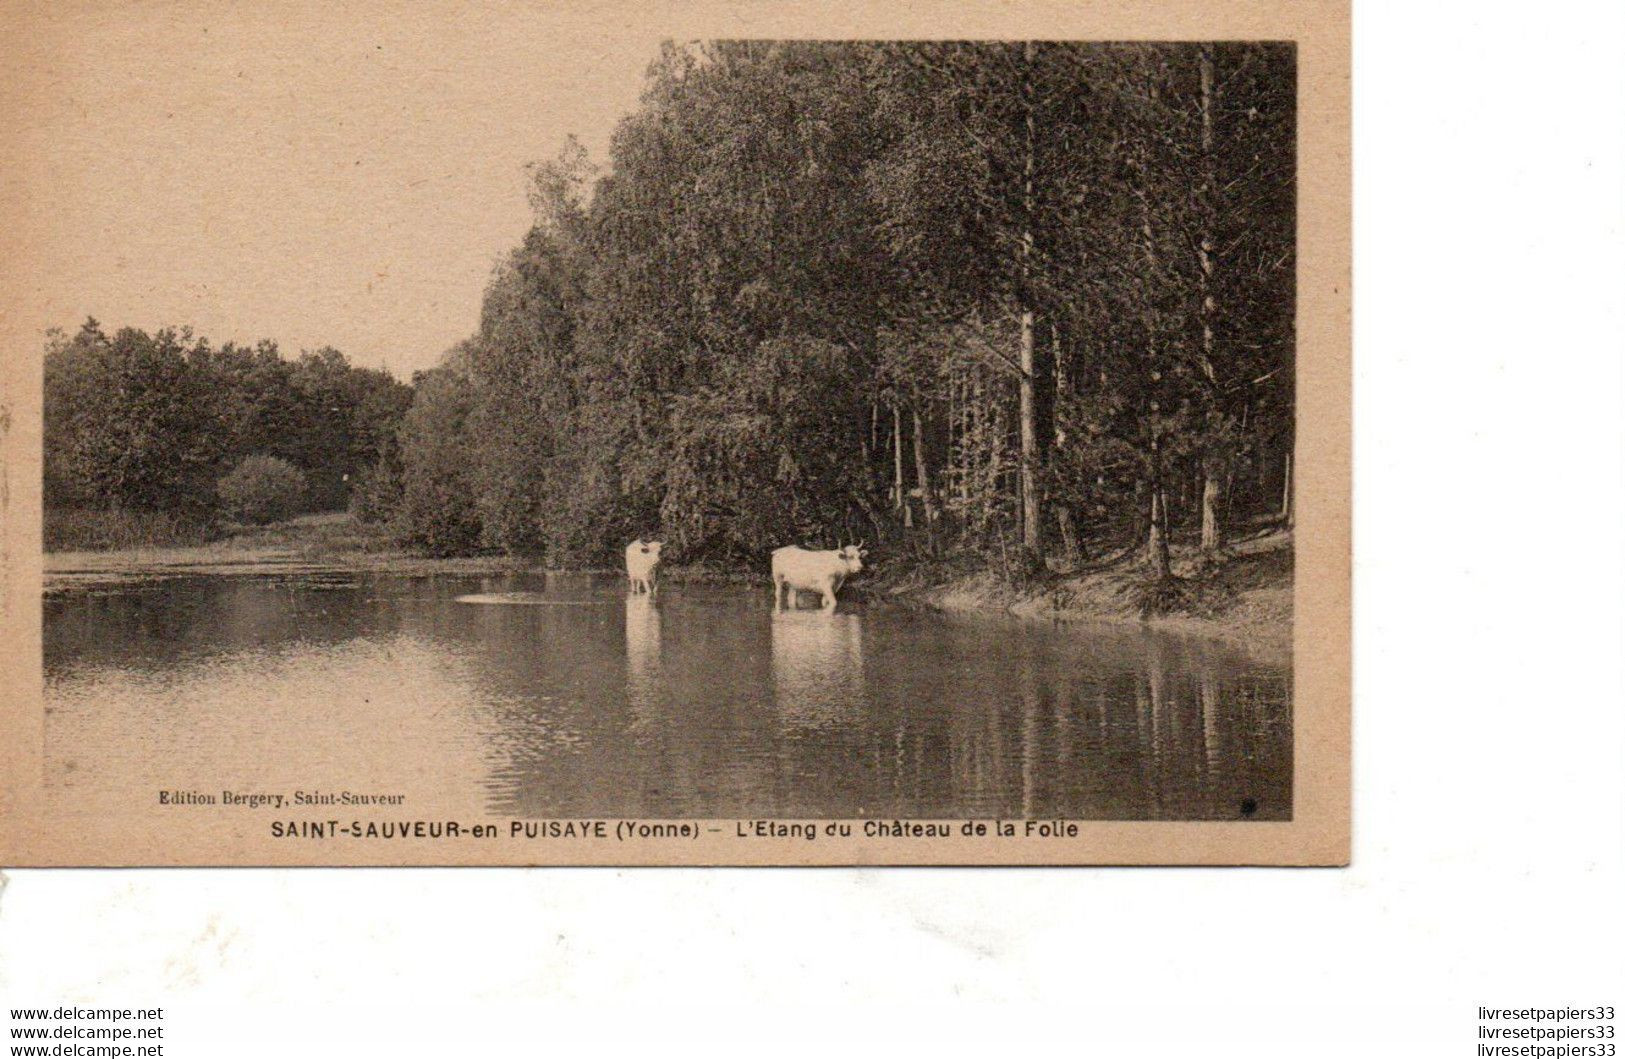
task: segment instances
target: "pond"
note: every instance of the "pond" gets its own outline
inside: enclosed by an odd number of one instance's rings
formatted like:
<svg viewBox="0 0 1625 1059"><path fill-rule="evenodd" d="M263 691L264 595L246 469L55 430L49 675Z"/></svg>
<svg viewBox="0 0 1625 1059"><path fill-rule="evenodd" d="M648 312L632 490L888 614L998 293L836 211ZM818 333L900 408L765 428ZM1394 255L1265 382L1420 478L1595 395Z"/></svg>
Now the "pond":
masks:
<svg viewBox="0 0 1625 1059"><path fill-rule="evenodd" d="M403 793L411 806L513 817L1267 819L1292 816L1291 673L1218 643L1129 626L1065 625L842 602L837 611L774 612L769 587L666 584L655 598L627 595L621 577L540 573L500 577L351 575L181 577L107 594L45 600L46 785L64 811L93 813L152 803L160 790Z"/></svg>

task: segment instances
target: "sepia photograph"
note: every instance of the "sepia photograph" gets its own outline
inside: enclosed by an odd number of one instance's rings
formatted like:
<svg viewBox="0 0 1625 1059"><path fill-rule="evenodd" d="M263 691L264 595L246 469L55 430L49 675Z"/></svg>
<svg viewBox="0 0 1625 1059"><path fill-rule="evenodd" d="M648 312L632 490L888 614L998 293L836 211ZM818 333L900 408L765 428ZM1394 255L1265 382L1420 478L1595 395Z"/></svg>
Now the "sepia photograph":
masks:
<svg viewBox="0 0 1625 1059"><path fill-rule="evenodd" d="M33 348L7 354L39 368L39 814L122 835L117 861L318 862L785 861L955 862L1112 859L1087 828L1108 823L1226 824L1233 847L1302 818L1301 637L1346 641L1346 567L1322 567L1335 603L1306 634L1296 610L1302 436L1346 423L1306 421L1300 394L1301 47L1292 39L692 38L628 32L589 57L492 17L467 30L411 39L333 14L302 20L185 7L140 19L35 111L31 133L51 146L34 177L62 188ZM1346 540L1346 501L1334 469L1320 515ZM154 69L153 52L186 57L174 75Z"/></svg>
<svg viewBox="0 0 1625 1059"><path fill-rule="evenodd" d="M1130 1056L1219 1059L1610 1059L1625 1023L1625 550L1607 546L1625 516L1625 5L1317 0L0 0L0 1055L250 1059L536 1055Z"/></svg>

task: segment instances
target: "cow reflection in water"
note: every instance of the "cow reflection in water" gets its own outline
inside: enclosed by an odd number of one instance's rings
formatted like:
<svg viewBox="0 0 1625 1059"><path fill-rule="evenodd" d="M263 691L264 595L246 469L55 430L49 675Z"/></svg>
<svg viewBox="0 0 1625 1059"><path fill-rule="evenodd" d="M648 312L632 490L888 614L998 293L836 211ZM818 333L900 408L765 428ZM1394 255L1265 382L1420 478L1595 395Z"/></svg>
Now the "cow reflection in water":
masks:
<svg viewBox="0 0 1625 1059"><path fill-rule="evenodd" d="M661 614L652 594L640 593L626 596L625 644L627 667L627 699L631 709L634 728L655 723L660 697L661 642Z"/></svg>
<svg viewBox="0 0 1625 1059"><path fill-rule="evenodd" d="M827 610L806 611L776 610L772 615L772 640L771 663L774 693L780 725L790 728L814 728L838 725L855 719L864 699L862 615L837 613Z"/></svg>

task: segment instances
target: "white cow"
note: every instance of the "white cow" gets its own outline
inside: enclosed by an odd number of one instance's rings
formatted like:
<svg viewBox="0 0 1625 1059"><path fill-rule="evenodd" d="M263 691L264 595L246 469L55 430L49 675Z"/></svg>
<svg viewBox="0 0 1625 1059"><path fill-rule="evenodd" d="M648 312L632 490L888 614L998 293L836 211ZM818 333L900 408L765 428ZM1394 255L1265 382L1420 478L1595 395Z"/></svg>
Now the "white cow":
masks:
<svg viewBox="0 0 1625 1059"><path fill-rule="evenodd" d="M780 606L781 592L787 594L787 606L792 609L797 606L797 590L817 592L821 595L824 609L833 610L836 604L836 594L846 579L862 569L862 557L867 554L861 545L849 545L838 550L826 551L811 551L795 546L782 547L772 552L772 575L775 587L775 609Z"/></svg>
<svg viewBox="0 0 1625 1059"><path fill-rule="evenodd" d="M659 564L663 542L646 542L640 539L628 545L625 554L625 561L630 590L634 592L643 591L653 593L655 589L655 571Z"/></svg>

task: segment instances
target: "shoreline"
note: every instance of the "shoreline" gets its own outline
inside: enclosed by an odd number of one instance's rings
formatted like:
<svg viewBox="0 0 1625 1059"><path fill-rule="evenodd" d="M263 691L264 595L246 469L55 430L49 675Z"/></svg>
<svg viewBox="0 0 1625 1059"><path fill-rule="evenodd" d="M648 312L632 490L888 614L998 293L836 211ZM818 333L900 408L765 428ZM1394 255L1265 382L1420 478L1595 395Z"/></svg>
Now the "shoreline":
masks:
<svg viewBox="0 0 1625 1059"><path fill-rule="evenodd" d="M1025 585L1013 584L990 570L955 571L949 563L921 566L851 583L842 593L872 605L914 607L950 613L995 613L1051 622L1138 625L1223 641L1284 665L1292 661L1292 532L1276 530L1236 542L1226 550L1224 563L1203 570L1193 550L1174 548L1174 569L1182 595L1178 610L1143 617L1141 599L1145 583L1137 564L1128 559L1097 564L1072 573L1050 574ZM202 545L45 553L41 594L47 599L117 592L136 585L188 576L327 576L358 573L392 576L467 576L550 572L549 568L522 557L500 556L432 558L383 545L380 537L340 520L318 518ZM768 583L764 575L700 564L669 569L662 578L672 583ZM617 573L604 568L553 572Z"/></svg>
<svg viewBox="0 0 1625 1059"><path fill-rule="evenodd" d="M1293 655L1293 544L1291 531L1266 531L1226 547L1223 561L1205 569L1195 548L1173 547L1173 574L1179 579L1180 609L1145 615L1141 606L1147 583L1136 558L1118 558L1066 573L1051 573L1026 585L1014 584L990 570L954 574L926 568L896 582L861 586L863 598L898 602L950 613L1003 613L1021 618L1072 624L1133 625L1223 641L1274 663L1291 666Z"/></svg>

